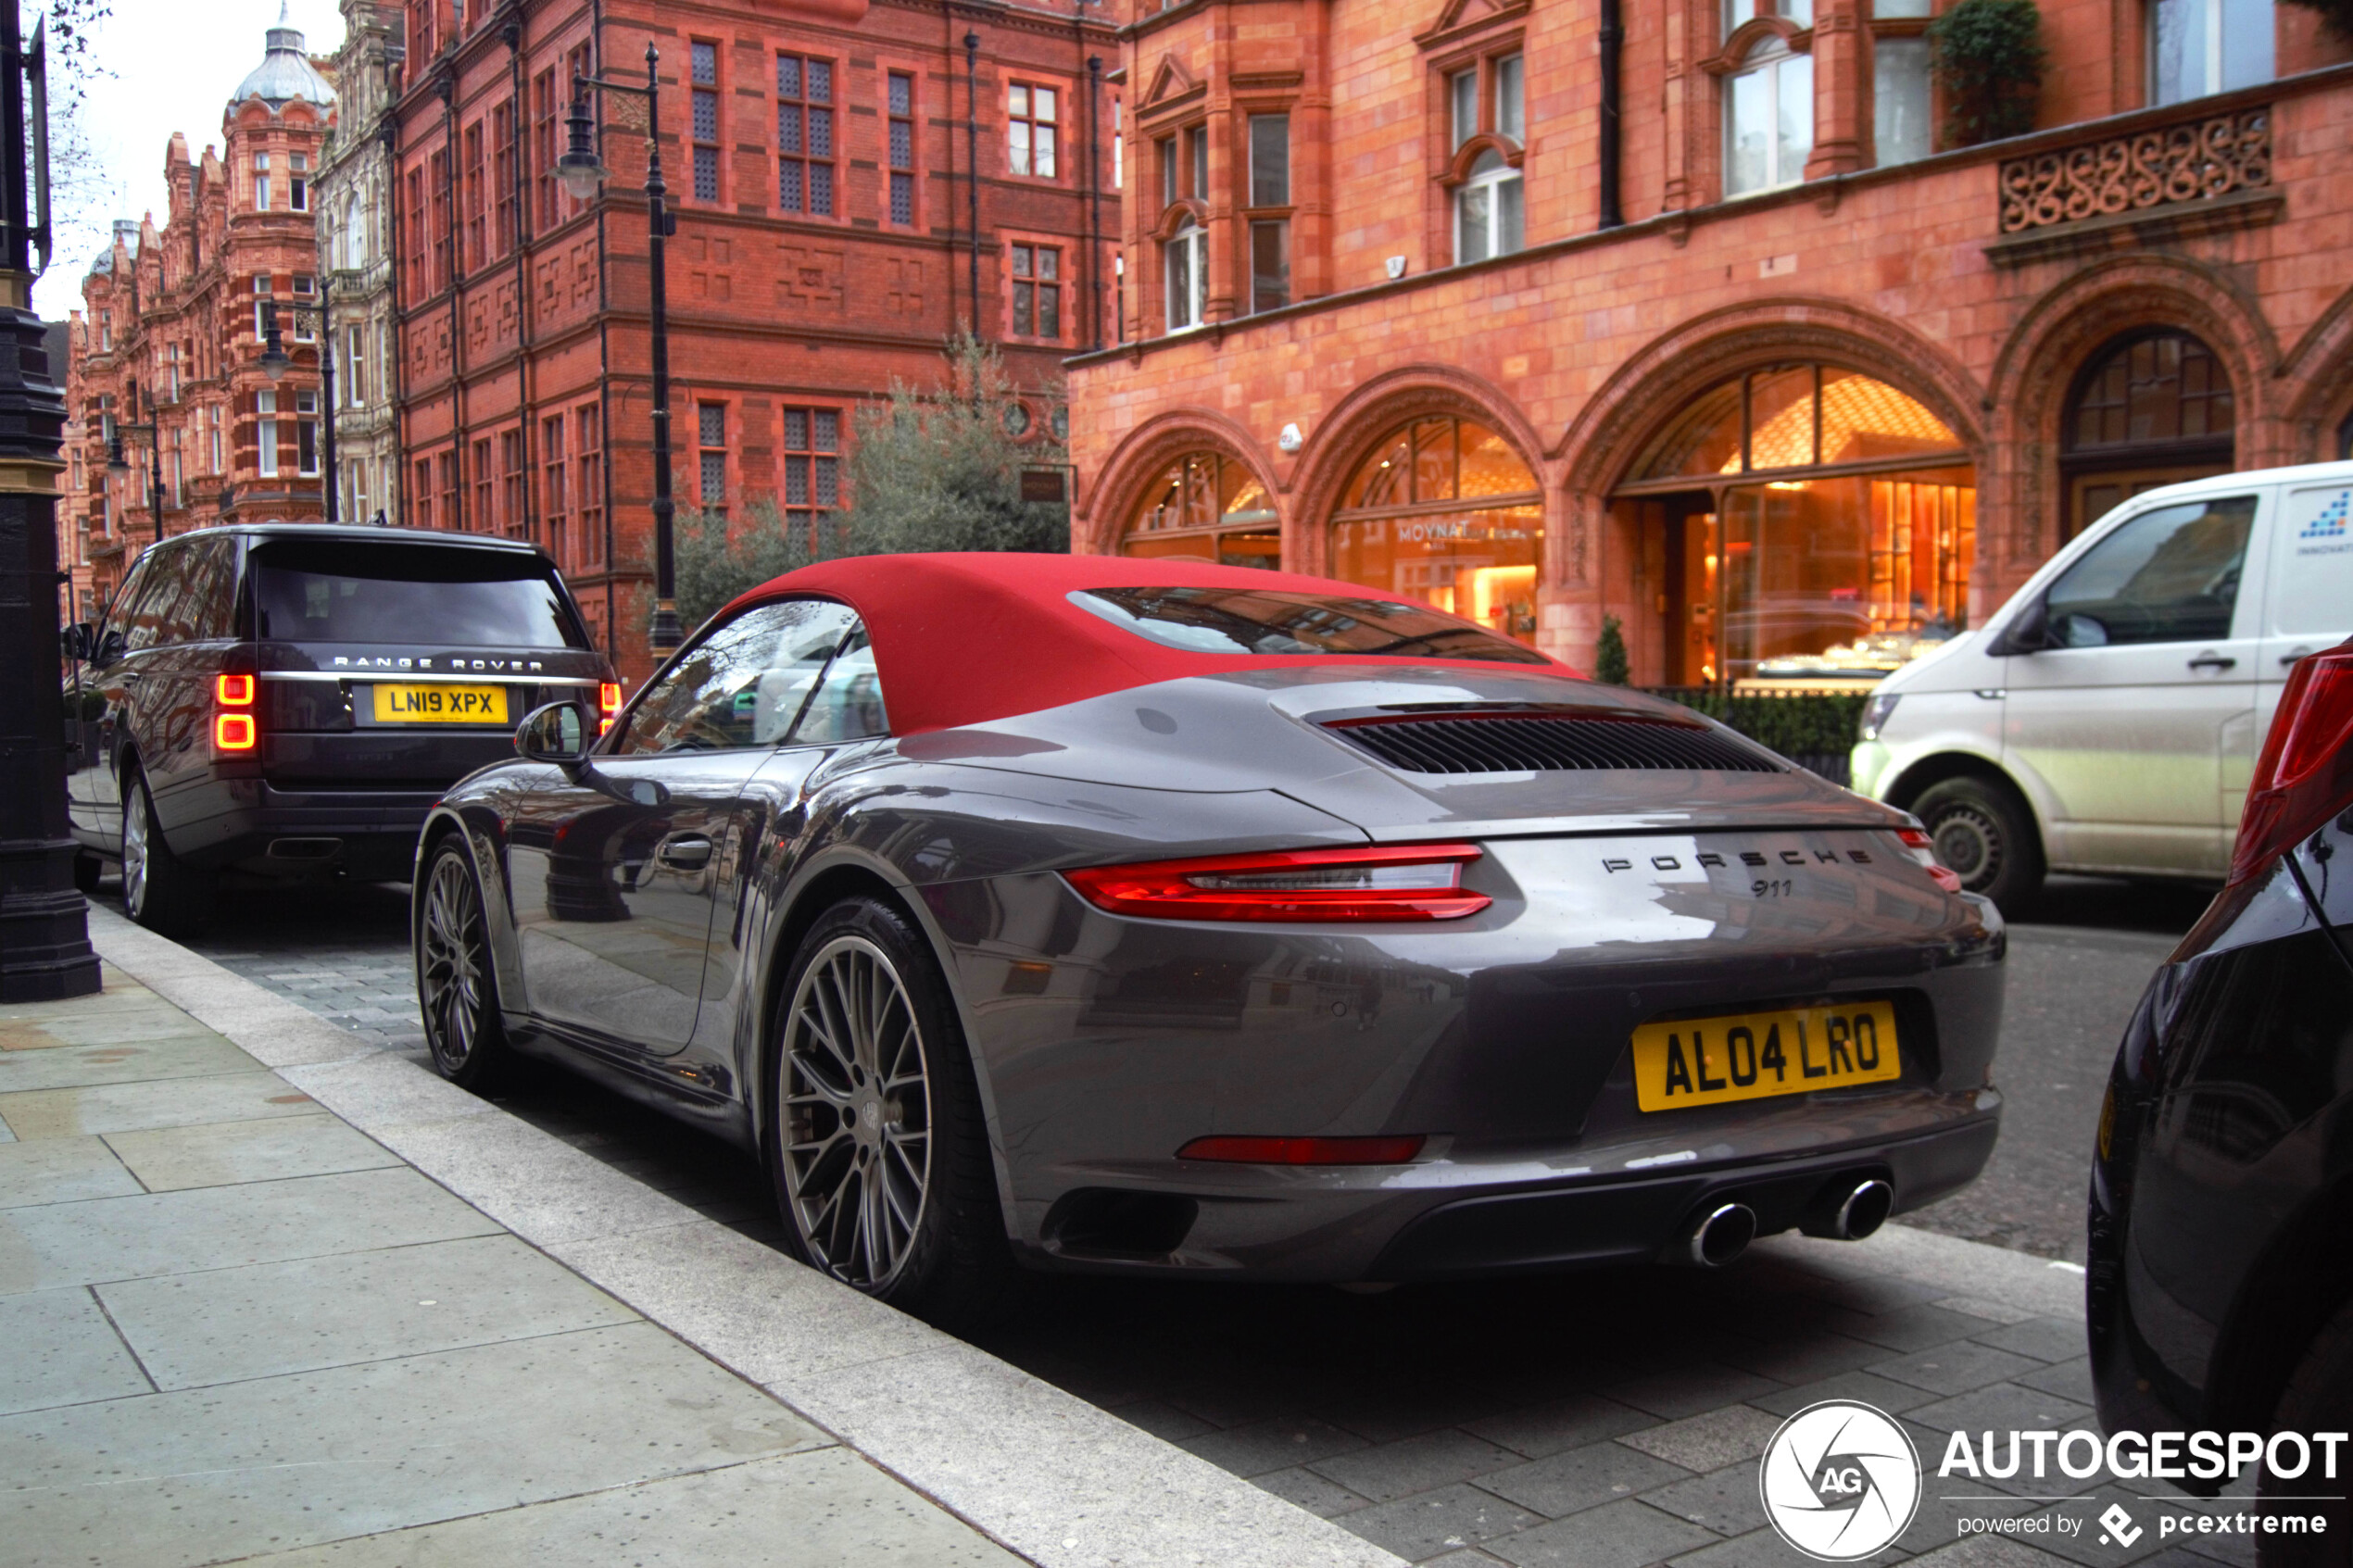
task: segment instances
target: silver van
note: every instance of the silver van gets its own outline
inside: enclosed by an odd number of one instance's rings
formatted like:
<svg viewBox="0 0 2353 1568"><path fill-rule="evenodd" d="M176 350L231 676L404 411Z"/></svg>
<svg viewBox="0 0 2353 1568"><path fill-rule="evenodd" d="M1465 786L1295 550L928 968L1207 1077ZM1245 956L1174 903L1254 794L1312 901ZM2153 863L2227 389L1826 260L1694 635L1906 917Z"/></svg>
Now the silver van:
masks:
<svg viewBox="0 0 2353 1568"><path fill-rule="evenodd" d="M2353 461L2222 475L2149 491L2111 511L2060 550L1981 628L1889 675L1872 693L1852 760L1855 789L1918 814L1964 886L2013 909L2034 894L2047 870L2219 883L2226 870L2250 774L2290 665L2353 634Z"/></svg>

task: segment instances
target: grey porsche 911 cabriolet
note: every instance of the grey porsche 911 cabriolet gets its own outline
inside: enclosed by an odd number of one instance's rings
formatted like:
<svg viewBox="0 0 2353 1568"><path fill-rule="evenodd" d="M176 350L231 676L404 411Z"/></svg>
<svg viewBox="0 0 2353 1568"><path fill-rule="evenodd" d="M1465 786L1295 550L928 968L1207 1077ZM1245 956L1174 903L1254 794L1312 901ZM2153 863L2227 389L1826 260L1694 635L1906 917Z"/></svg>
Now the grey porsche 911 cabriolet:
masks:
<svg viewBox="0 0 2353 1568"><path fill-rule="evenodd" d="M519 756L452 788L420 837L412 923L420 994L435 1066L458 1084L483 1086L524 1056L551 1058L759 1153L805 1261L853 1286L945 1323L989 1310L1019 1267L1381 1283L1648 1261L1721 1265L1763 1232L1858 1236L1974 1179L1994 1148L2001 1102L1990 1081L2003 998L2001 920L1934 860L1912 819L1830 784L1680 706L1588 680L1531 648L1413 600L1316 578L1161 559L1002 555L842 559L781 577L715 615L601 734L584 706L541 707L517 731Z"/></svg>

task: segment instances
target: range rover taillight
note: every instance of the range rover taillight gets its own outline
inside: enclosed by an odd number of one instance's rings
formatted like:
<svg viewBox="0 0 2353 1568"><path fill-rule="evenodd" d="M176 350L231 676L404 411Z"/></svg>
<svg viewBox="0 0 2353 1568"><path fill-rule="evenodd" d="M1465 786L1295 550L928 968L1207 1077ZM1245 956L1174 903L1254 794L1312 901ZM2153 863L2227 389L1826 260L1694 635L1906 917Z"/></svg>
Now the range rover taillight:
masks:
<svg viewBox="0 0 2353 1568"><path fill-rule="evenodd" d="M257 691L257 677L251 673L223 673L217 675L215 684L216 711L213 721L213 743L216 750L225 753L249 752L258 746L258 720L253 710Z"/></svg>
<svg viewBox="0 0 2353 1568"><path fill-rule="evenodd" d="M608 733L615 721L622 704L623 689L618 683L601 683L599 686L599 735Z"/></svg>

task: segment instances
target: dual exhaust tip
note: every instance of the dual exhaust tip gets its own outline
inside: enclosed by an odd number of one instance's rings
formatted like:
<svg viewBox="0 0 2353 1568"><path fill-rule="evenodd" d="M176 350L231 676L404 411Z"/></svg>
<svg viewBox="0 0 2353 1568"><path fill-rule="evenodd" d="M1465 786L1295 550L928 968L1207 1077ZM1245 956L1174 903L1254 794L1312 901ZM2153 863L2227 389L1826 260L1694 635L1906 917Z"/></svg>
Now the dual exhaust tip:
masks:
<svg viewBox="0 0 2353 1568"><path fill-rule="evenodd" d="M1894 1194L1889 1182L1877 1176L1834 1180L1808 1205L1798 1226L1806 1235L1843 1240L1861 1240L1877 1231L1892 1211ZM1730 1198L1704 1202L1683 1227L1668 1254L1671 1262L1700 1268L1720 1268L1738 1259L1758 1234L1757 1215L1749 1205Z"/></svg>

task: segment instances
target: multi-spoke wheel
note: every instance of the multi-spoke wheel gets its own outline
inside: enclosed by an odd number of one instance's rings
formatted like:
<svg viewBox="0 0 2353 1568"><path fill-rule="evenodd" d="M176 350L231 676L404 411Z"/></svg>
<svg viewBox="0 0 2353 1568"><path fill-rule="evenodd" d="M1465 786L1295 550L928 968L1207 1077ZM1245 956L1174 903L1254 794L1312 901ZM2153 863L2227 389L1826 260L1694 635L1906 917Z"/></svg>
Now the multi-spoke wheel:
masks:
<svg viewBox="0 0 2353 1568"><path fill-rule="evenodd" d="M210 878L174 856L157 821L153 800L142 770L134 765L125 770L121 782L122 814L121 830L123 894L126 912L136 923L168 935L181 933L199 922L209 906Z"/></svg>
<svg viewBox="0 0 2353 1568"><path fill-rule="evenodd" d="M770 1164L780 1208L801 1257L838 1280L945 1324L966 1324L986 1317L998 1307L1013 1270L973 1069L946 980L924 939L898 910L876 897L845 899L820 917L794 954L784 984L769 1063L774 1114L768 1119Z"/></svg>
<svg viewBox="0 0 2353 1568"><path fill-rule="evenodd" d="M1975 776L1962 776L1939 783L1921 794L1911 807L1931 837L1940 860L1961 877L1964 889L1989 897L2007 914L2015 917L2034 896L2044 878L2044 858L2032 814L2021 798L2003 784Z"/></svg>
<svg viewBox="0 0 2353 1568"><path fill-rule="evenodd" d="M414 936L418 990L433 1064L442 1075L467 1088L482 1087L505 1067L505 1042L498 1013L482 897L473 866L461 840L452 839L442 844L420 886Z"/></svg>
<svg viewBox="0 0 2353 1568"><path fill-rule="evenodd" d="M868 937L845 933L819 950L803 972L786 1019L785 1147L796 1226L813 1262L843 1281L871 1291L888 1288L906 1261L921 1222L929 1187L931 1114L924 1040L904 985L887 954Z"/></svg>

